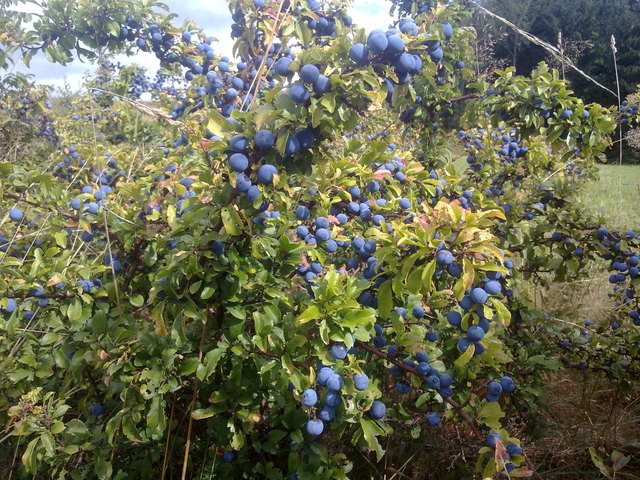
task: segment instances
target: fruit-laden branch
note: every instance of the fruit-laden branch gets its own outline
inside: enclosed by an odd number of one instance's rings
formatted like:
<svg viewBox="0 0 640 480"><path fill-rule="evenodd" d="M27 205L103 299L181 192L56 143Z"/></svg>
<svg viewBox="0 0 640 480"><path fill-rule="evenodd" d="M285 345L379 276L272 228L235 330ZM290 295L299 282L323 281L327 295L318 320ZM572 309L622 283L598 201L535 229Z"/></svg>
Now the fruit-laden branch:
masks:
<svg viewBox="0 0 640 480"><path fill-rule="evenodd" d="M427 327L428 327L432 326L428 323L423 321L405 321L404 320L403 325L419 325ZM392 328L394 324L385 324L381 326L384 328Z"/></svg>
<svg viewBox="0 0 640 480"><path fill-rule="evenodd" d="M13 294L11 298L18 299L43 298L58 299L72 298L78 296L77 292L70 290L68 291L48 293L41 295L34 295L33 293Z"/></svg>
<svg viewBox="0 0 640 480"><path fill-rule="evenodd" d="M396 359L390 357L376 348L361 341L355 341L357 346L381 358L384 358L398 367L422 379L424 378L415 368L411 367ZM451 405L458 414L471 428L475 436L481 441L484 437L479 430L474 421L468 414L464 412L459 404L450 398L444 398L444 401Z"/></svg>
<svg viewBox="0 0 640 480"><path fill-rule="evenodd" d="M29 200L18 195L13 194L8 192L2 192L3 197L15 200L32 206L39 207L43 206L40 203ZM77 220L78 218L77 216L63 212L58 211L59 214L66 218Z"/></svg>

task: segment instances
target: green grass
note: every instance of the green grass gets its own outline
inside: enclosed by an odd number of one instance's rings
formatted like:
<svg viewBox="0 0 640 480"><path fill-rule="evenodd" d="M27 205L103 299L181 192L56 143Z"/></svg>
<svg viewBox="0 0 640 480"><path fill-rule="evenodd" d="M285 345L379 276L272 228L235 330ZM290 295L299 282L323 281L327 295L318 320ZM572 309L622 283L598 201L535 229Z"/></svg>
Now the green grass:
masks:
<svg viewBox="0 0 640 480"><path fill-rule="evenodd" d="M599 171L599 180L586 187L579 197L582 202L596 213L608 217L608 228L623 230L634 228L640 228L640 165L601 165Z"/></svg>

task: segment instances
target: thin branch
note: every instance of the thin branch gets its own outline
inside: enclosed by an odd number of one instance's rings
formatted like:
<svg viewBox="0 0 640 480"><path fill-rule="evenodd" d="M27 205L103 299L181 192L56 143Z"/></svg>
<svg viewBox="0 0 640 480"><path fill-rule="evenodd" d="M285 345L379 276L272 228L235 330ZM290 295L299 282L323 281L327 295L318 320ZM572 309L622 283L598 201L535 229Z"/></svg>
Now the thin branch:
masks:
<svg viewBox="0 0 640 480"><path fill-rule="evenodd" d="M191 437L193 422L193 418L192 414L196 404L198 388L198 379L196 375L194 380L194 384L192 396L188 413L189 417L186 442L183 462L181 480L186 480L186 478L191 441ZM206 334L207 320L204 320L201 335L198 359L199 363L202 360L204 347L204 342Z"/></svg>
<svg viewBox="0 0 640 480"><path fill-rule="evenodd" d="M253 349L248 351L248 353L257 354L261 355L275 359L280 359L281 357L277 354L273 352L265 351L258 349ZM310 366L306 363L298 361L292 361L293 364L297 366L303 367L309 370Z"/></svg>
<svg viewBox="0 0 640 480"><path fill-rule="evenodd" d="M165 480L167 466L169 446L170 442L171 434L171 430L174 416L175 406L175 402L176 394L174 391L171 410L169 422L167 432L167 437L164 450L161 480Z"/></svg>
<svg viewBox="0 0 640 480"><path fill-rule="evenodd" d="M480 98L480 95L474 94L469 94L463 96L452 98L454 99L450 99L450 103L453 103L470 99L473 99Z"/></svg>
<svg viewBox="0 0 640 480"><path fill-rule="evenodd" d="M111 242L108 225L106 212L107 211L103 210L103 218L107 243L108 255L109 253L111 271L114 283L114 286L117 304L118 304L118 308L121 308L120 296L119 291L114 263L113 259L113 255L111 246Z"/></svg>

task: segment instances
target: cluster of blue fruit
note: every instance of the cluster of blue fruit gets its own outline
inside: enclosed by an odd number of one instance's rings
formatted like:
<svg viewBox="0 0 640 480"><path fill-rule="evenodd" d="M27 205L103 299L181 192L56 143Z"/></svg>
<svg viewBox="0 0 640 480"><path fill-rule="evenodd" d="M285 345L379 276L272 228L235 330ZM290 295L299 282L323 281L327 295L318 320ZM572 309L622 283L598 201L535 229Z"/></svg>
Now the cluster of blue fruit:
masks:
<svg viewBox="0 0 640 480"><path fill-rule="evenodd" d="M319 399L317 390L312 388L306 389L301 396L301 401L302 405L309 407L311 412L315 413L315 418L310 419L307 423L306 430L311 436L319 436L324 430L324 425L332 421L336 415L336 409L342 402L341 391L345 384L344 379L329 366L320 366L317 376L317 381L319 385L326 388L321 406L316 407ZM369 385L369 378L365 373L353 375L352 379L354 388L358 391L363 391L367 389ZM331 346L331 353L334 359L339 360L345 359L348 353L346 347L340 343L336 343ZM369 413L375 418L383 418L384 410L380 416L380 409L376 406L372 406Z"/></svg>
<svg viewBox="0 0 640 480"><path fill-rule="evenodd" d="M616 300L617 308L626 312L634 326L640 327L640 309L638 305L637 285L640 278L640 241L640 231L628 230L624 233L612 232L602 225L593 234L605 250L605 253L598 253L603 259L609 260L611 273L609 277L609 283L613 285L613 292L608 295ZM590 360L599 360L602 365L606 367L619 362L619 358L606 358L606 352L601 351L595 354L587 350L584 345L591 342L596 330L589 329L594 323L590 320L586 320L575 345L571 340L566 339L558 342L560 347L565 351L579 355L583 360L577 363L577 369L587 369L590 365ZM609 322L610 331L616 331L622 326L617 319L613 318ZM560 240L562 235L555 231L551 239ZM640 353L640 345L636 349ZM623 246L622 241L626 242L626 246Z"/></svg>
<svg viewBox="0 0 640 480"><path fill-rule="evenodd" d="M253 149L249 151L250 139L241 134L235 135L229 140L229 150L228 163L231 170L238 173L235 186L238 192L245 194L247 200L252 204L261 196L262 192L254 182L256 179L258 184L267 185L272 184L274 176L278 173L277 168L270 164L264 164L259 167L253 177L251 166L275 145L276 138L270 130L263 129L256 132L253 139ZM297 131L288 137L285 150L285 155L290 156L301 150L312 148L317 132L310 128L305 128ZM265 211L268 206L267 202L263 201L260 210ZM260 224L265 220L257 220Z"/></svg>
<svg viewBox="0 0 640 480"><path fill-rule="evenodd" d="M118 180L126 176L126 171L118 169L117 160L109 153L105 153L104 168L98 168L96 167L91 169L92 174L91 185L84 185L80 191L80 195L73 198L70 202L70 206L75 212L91 215L97 215L101 207L108 202L107 198L112 192ZM93 239L93 233L84 231L82 235L83 242L91 242ZM78 154L73 147L69 147L70 156L65 158L65 164L68 158L79 159ZM86 165L86 160L79 160L77 165L81 168ZM69 173L74 170L68 170Z"/></svg>
<svg viewBox="0 0 640 480"><path fill-rule="evenodd" d="M351 18L342 12L336 16L322 10L322 4L316 0L307 0L306 9L301 3L297 4L295 12L298 16L297 21L304 22L318 36L323 36L334 37L336 32L336 20L341 21L343 25L347 27L352 24ZM247 19L239 6L232 15L231 38L235 38L239 37L248 29L255 28L257 24L253 23L247 24ZM254 7L259 11L266 11L268 7L265 0L254 0ZM306 14L308 11L313 12L313 16Z"/></svg>
<svg viewBox="0 0 640 480"><path fill-rule="evenodd" d="M480 285L469 290L458 304L465 313L473 313L478 320L477 325L470 325L466 331L466 337L461 337L458 341L458 347L463 353L472 344L475 346L474 355L478 355L483 353L485 349L481 342L485 335L489 331L491 323L494 319L487 319L484 314L484 306L492 295L494 296L503 294L509 297L513 294L511 291L503 286L499 281L508 278L500 272L487 272L486 278L481 281ZM448 323L462 331L462 322L463 318L460 312L454 310L447 313L447 319ZM511 271L513 268L513 263L509 260L504 260L504 266Z"/></svg>
<svg viewBox="0 0 640 480"><path fill-rule="evenodd" d="M499 165L516 164L517 158L523 157L528 153L528 148L522 144L522 140L515 129L506 132L504 127L501 125L491 132L479 127L475 132L470 131L460 130L457 134L458 140L462 141L469 152L467 162L474 171L479 171L484 167L483 163L479 162L476 156L477 152L485 149L487 143L495 152ZM508 179L503 177L499 177L495 179L496 185L491 186L487 193L488 196L499 196L505 192L498 186ZM517 188L523 177L514 173L513 176L513 183Z"/></svg>
<svg viewBox="0 0 640 480"><path fill-rule="evenodd" d="M552 242L562 243L562 246L569 249L573 247L573 251L572 254L576 257L580 258L584 255L584 251L583 247L579 246L572 237L566 235L560 232L556 231L552 233L550 238Z"/></svg>
<svg viewBox="0 0 640 480"><path fill-rule="evenodd" d="M217 57L211 45L213 38L206 38L200 43L192 46L192 32L184 31L181 36L176 36L163 30L160 26L152 24L147 27L141 22L129 17L124 24L120 26L119 41L125 41L134 42L139 49L145 52L153 52L159 60L170 64L178 63L187 69L184 75L187 81L191 81L198 75L204 75L207 80L207 86L198 90L198 95L215 95L223 83L217 73L224 75L230 70L228 57ZM135 75L129 92L138 96L147 91L154 93L161 89L174 96L178 94L178 90L173 86L165 85L166 77L158 73L152 82L142 75ZM186 107L194 103L185 97L180 103L174 107L172 114L174 118L181 116ZM223 113L230 114L233 108L227 108ZM231 78L226 80L232 88ZM97 96L103 95L100 91ZM243 65L239 64L238 69Z"/></svg>
<svg viewBox="0 0 640 480"><path fill-rule="evenodd" d="M505 451L497 453L502 453L502 459L505 463L505 468L508 474L509 473L516 469L515 465L511 462L512 456L523 456L523 449L518 445L514 443L508 443L506 446ZM502 437L499 433L493 432L486 436L486 444L490 447L496 449L498 446L498 442L502 443Z"/></svg>
<svg viewBox="0 0 640 480"><path fill-rule="evenodd" d="M544 124L548 126L548 121L552 118L566 122L575 121L579 118L588 119L591 115L589 110L581 106L575 112L571 109L566 108L558 101L546 100L540 97L536 90L530 89L528 92L530 104L536 110L538 115L544 120ZM502 89L498 91L494 88L489 88L482 97L483 100L490 99L484 113L485 118L495 114L500 114L502 120L507 121L511 119L502 100L512 95L512 93ZM567 132L564 132L561 137L566 138Z"/></svg>
<svg viewBox="0 0 640 480"><path fill-rule="evenodd" d="M86 164L86 160L80 158L80 155L73 146L62 148L62 151L65 155L62 161L56 162L52 175L59 178L60 180L65 181L71 180L77 172L79 168L83 168Z"/></svg>
<svg viewBox="0 0 640 480"><path fill-rule="evenodd" d="M505 167L492 178L492 183L485 191L486 197L499 197L505 195L505 185L509 182L516 188L520 187L522 182L527 176L527 172L517 168L517 159L526 156L529 150L523 143L516 130L512 129L507 133L501 124L493 132L479 127L474 131L468 131L460 130L457 135L458 140L463 141L469 152L467 159L470 169L479 173L485 165L479 158L480 152L486 149L488 145L494 153L495 164ZM543 213L548 205L555 198L552 192L545 187L541 187L539 201L531 203L521 217L525 220L533 220L535 216ZM572 175L581 176L582 170L574 160L567 162L567 172ZM500 205L507 214L511 212L512 205L507 203ZM581 256L582 250L578 248L576 256Z"/></svg>
<svg viewBox="0 0 640 480"><path fill-rule="evenodd" d="M59 138L56 131L54 123L47 111L40 108L36 99L25 95L26 96L16 97L12 98L10 102L3 98L0 102L0 110L4 110L8 112L9 117L17 121L30 125L34 128L33 132L36 137L40 137L53 143L57 143ZM47 100L43 102L46 109L51 109L51 102ZM8 122L5 127L9 126Z"/></svg>
<svg viewBox="0 0 640 480"><path fill-rule="evenodd" d="M628 315L635 326L640 326L640 311L637 300L637 282L640 277L640 250L633 249L631 245L635 242L636 247L640 244L640 231L627 230L624 234L611 233L604 227L600 227L596 233L598 239L604 247L610 249L610 253L606 254L604 258L610 260L610 268L613 273L609 277L609 282L614 285L614 292L611 296L618 297L622 307L629 309ZM619 324L613 322L610 326L614 329L619 328ZM621 239L628 243L626 248L622 248Z"/></svg>
<svg viewBox="0 0 640 480"><path fill-rule="evenodd" d="M621 104L618 116L618 121L624 125L628 124L630 120L636 119L638 116L638 111L640 104L637 100L630 105L628 100L624 100Z"/></svg>
<svg viewBox="0 0 640 480"><path fill-rule="evenodd" d="M409 36L418 36L418 27L412 18L404 18L398 23L397 28L389 29L385 32L381 30L374 30L369 34L366 45L361 43L354 44L349 51L349 57L357 65L362 65L368 62L374 65L378 64L394 66L397 81L387 78L383 79L388 92L387 98L390 102L396 85L403 84L410 82L411 76L419 73L422 69L423 64L420 56L405 52L405 43L399 33ZM441 42L425 36L424 43L427 47L429 56L434 63L439 63L442 59L444 54ZM453 29L450 23L442 23L443 37L448 40L453 36ZM416 111L417 107L402 114L406 120ZM420 103L421 99L417 98L416 103Z"/></svg>
<svg viewBox="0 0 640 480"><path fill-rule="evenodd" d="M173 97L179 95L183 90L169 81L170 77L158 71L152 79L148 77L145 70L141 67L137 67L131 78L131 85L127 91L135 97L139 98L142 94L146 93L150 94L151 99L157 99L160 92Z"/></svg>
<svg viewBox="0 0 640 480"><path fill-rule="evenodd" d="M419 352L415 354L413 360L409 359L407 354L398 353L398 348L394 345L390 345L387 349L387 355L391 358L397 357L402 360L402 363L408 367L415 369L428 387L438 392L442 398L450 398L453 394L453 377L447 372L439 372L438 369L429 363L429 356L424 352ZM398 393L403 395L409 393L411 389L410 382L405 380L405 370L401 368L397 365L393 365L390 369L392 377L401 379L396 381L395 388ZM376 328L376 333L380 332L381 328ZM421 318L418 314L416 318Z"/></svg>
<svg viewBox="0 0 640 480"><path fill-rule="evenodd" d="M90 173L90 184L83 186L69 202L70 211L69 218L82 216L88 220L91 225L91 231L81 229L79 237L85 243L105 242L106 238L102 233L98 216L102 207L108 203L108 197L117 187L117 182L126 176L126 172L118 168L117 160L109 153L105 153L101 167L90 167L73 145L60 148L65 158L56 163L52 175L63 181L74 179L84 170ZM19 259L22 252L31 248L31 240L28 235L25 243L19 235L8 239L0 233L0 251L6 252L10 246L14 249L9 254ZM40 228L34 221L28 221L22 209L15 207L9 210L8 217L13 222L19 224L20 228ZM182 207L183 199L195 197L195 192L190 190L194 180L190 178L184 178L179 182L188 190L177 198L178 217L185 211ZM90 280L80 279L77 284L85 294L102 287L102 280L95 278ZM104 264L112 268L117 274L125 266L118 258L118 252L104 256ZM37 297L39 306L44 307L49 304L44 289L30 291L26 298ZM160 211L160 206L150 201L145 211L141 212L140 218L144 220L156 210ZM5 313L12 313L17 305L16 300L10 297ZM176 173L176 168L173 164L165 168L166 173ZM68 238L73 234L73 230L66 226L65 231ZM42 240L36 239L33 243L34 248L42 245ZM66 285L62 282L54 286L57 291ZM25 313L25 318L34 313L28 309Z"/></svg>
<svg viewBox="0 0 640 480"><path fill-rule="evenodd" d="M487 384L487 391L485 399L490 402L498 402L502 393L511 393L515 391L516 385L514 381L511 377L507 376L503 376L499 381L492 381Z"/></svg>

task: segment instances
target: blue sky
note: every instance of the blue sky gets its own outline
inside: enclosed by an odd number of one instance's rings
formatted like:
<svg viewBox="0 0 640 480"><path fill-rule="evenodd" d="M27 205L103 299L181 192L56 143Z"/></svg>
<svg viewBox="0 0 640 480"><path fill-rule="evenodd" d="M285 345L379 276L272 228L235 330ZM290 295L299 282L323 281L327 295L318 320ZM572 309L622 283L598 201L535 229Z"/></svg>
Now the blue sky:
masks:
<svg viewBox="0 0 640 480"><path fill-rule="evenodd" d="M227 2L223 0L164 0L171 12L177 13L179 17L173 21L175 25L180 25L186 19L192 20L209 34L219 40L216 50L230 57L233 44L229 34L232 21ZM66 83L74 90L80 88L84 73L93 70L92 65L76 61L66 67L48 62L43 55L39 54L33 58L29 70L20 61L14 68L15 70L32 73L36 76L37 81L61 87ZM388 13L391 4L384 0L354 0L353 5L349 12L355 23L368 29L386 28L390 20ZM146 67L153 75L158 67L158 63L154 55L148 53L140 52L132 60L122 56L118 60L122 63L136 63Z"/></svg>

